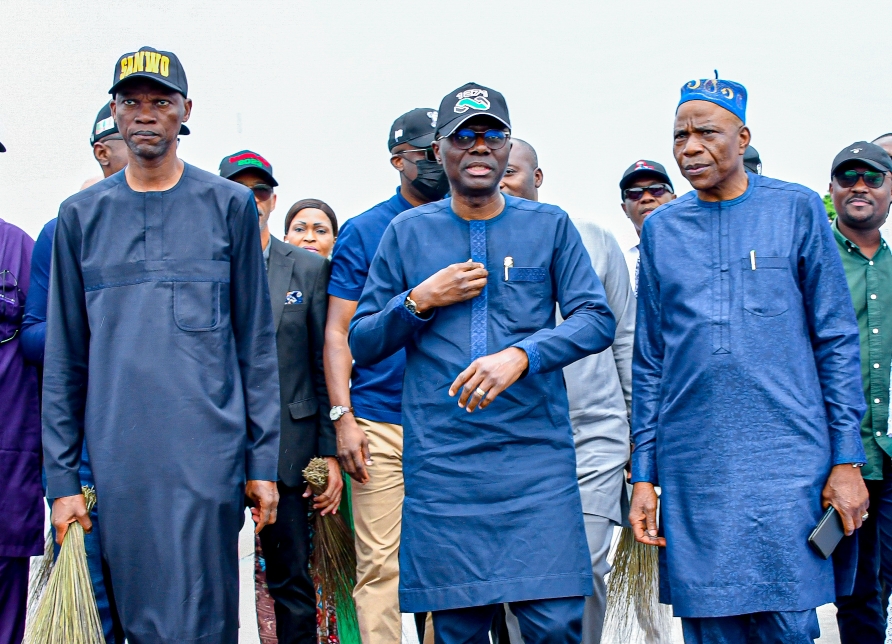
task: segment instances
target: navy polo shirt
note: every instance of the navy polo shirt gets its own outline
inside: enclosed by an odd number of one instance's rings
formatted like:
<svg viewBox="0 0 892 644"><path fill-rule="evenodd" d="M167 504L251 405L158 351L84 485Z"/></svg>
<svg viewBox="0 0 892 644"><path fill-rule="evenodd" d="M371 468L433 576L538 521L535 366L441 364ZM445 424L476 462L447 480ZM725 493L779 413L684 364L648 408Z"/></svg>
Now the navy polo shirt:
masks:
<svg viewBox="0 0 892 644"><path fill-rule="evenodd" d="M370 266L382 237L390 222L399 214L414 207L400 193L398 188L396 194L390 199L347 221L340 230L331 261L331 275L328 290L329 295L344 299L358 302L366 282ZM356 416L371 421L402 424L401 408L403 381L406 362L405 351L401 350L371 367L354 366L351 379L351 402Z"/></svg>

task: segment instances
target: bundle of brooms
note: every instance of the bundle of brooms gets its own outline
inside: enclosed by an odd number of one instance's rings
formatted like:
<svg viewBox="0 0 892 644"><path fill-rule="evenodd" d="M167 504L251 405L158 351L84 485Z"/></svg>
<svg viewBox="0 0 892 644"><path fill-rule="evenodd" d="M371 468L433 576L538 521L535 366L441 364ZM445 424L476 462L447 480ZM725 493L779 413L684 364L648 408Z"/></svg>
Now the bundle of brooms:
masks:
<svg viewBox="0 0 892 644"><path fill-rule="evenodd" d="M312 534L311 575L317 587L317 596L322 604L318 607L322 617L319 621L320 630L328 631L329 615L336 614L336 633L319 633L320 642L348 644L361 643L352 593L355 585L356 561L354 537L340 514L328 514L324 516L318 511L312 511ZM326 459L314 458L303 471L303 475L316 496L327 490L329 473Z"/></svg>
<svg viewBox="0 0 892 644"><path fill-rule="evenodd" d="M104 636L89 572L84 542L84 530L78 522L70 524L60 549L59 556L46 581L45 590L41 586L41 579L37 579L31 595L38 603L33 613L29 610L30 617L24 637L24 644L105 644ZM93 488L82 487L88 512L93 508L97 499Z"/></svg>
<svg viewBox="0 0 892 644"><path fill-rule="evenodd" d="M659 603L659 558L658 547L641 543L636 540L632 529L626 521L612 554L612 570L607 581L607 604L602 641L620 644L670 644L672 640L672 613L670 607Z"/></svg>

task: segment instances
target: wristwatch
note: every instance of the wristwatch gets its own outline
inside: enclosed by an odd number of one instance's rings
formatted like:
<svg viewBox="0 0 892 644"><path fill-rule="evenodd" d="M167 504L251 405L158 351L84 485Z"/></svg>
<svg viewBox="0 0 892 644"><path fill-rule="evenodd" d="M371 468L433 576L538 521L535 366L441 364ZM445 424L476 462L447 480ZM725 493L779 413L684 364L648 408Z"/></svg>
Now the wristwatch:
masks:
<svg viewBox="0 0 892 644"><path fill-rule="evenodd" d="M408 294L404 302L404 305L408 312L414 316L418 316L417 307L416 303Z"/></svg>
<svg viewBox="0 0 892 644"><path fill-rule="evenodd" d="M333 406L330 411L329 417L333 422L339 420L343 416L348 413L353 413L353 407Z"/></svg>

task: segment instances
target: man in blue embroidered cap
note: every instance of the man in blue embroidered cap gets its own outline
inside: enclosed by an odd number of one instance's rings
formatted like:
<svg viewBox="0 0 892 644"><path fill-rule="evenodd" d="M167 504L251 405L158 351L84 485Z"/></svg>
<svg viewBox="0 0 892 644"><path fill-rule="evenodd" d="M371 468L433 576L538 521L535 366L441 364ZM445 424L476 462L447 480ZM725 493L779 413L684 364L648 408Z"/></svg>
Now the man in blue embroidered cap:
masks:
<svg viewBox="0 0 892 644"><path fill-rule="evenodd" d="M807 538L830 504L837 509L847 535L862 525L869 500L859 467L866 461L859 430L865 402L860 379L859 335L844 272L820 196L806 188L744 171L743 158L751 137L745 124L746 90L735 82L712 78L684 85L674 125L674 153L679 169L695 189L651 214L642 229L636 336L633 363L633 495L630 519L639 542L662 546L661 598L681 617L686 643L811 642L821 634L814 608L834 600L836 592L850 593L854 575L847 539L838 549L836 561L825 560L810 549ZM654 486L662 487L659 527Z"/></svg>
<svg viewBox="0 0 892 644"><path fill-rule="evenodd" d="M357 366L372 364L404 348L406 363L402 404L405 492L399 560L400 608L406 612L433 612L435 639L440 644L489 642L488 632L499 603L510 603L526 643L580 643L585 596L593 594L592 566L587 545L563 366L611 346L616 324L579 233L563 210L553 206L501 194L499 187L511 150L510 123L504 97L493 89L470 83L447 94L441 102L434 150L449 180L452 197L395 216L382 238L351 326L349 342ZM556 327L556 304L565 321ZM533 244L527 231L539 231Z"/></svg>

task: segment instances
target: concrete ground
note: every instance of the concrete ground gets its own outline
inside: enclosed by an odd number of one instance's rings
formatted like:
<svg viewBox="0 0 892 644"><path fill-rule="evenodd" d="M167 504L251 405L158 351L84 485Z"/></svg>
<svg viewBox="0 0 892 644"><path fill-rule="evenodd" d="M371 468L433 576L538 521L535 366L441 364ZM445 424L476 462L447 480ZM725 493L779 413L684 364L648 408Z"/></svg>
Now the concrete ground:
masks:
<svg viewBox="0 0 892 644"><path fill-rule="evenodd" d="M253 581L253 524L248 513L245 526L240 535L239 551L240 561L240 622L241 626L239 644L259 644L256 622ZM835 617L835 608L832 604L818 608L822 637L815 642L819 644L840 644ZM418 644L413 621L410 616L404 616L404 624L402 644ZM683 644L680 620L675 620L673 638L673 644ZM605 642L602 644L624 644Z"/></svg>

